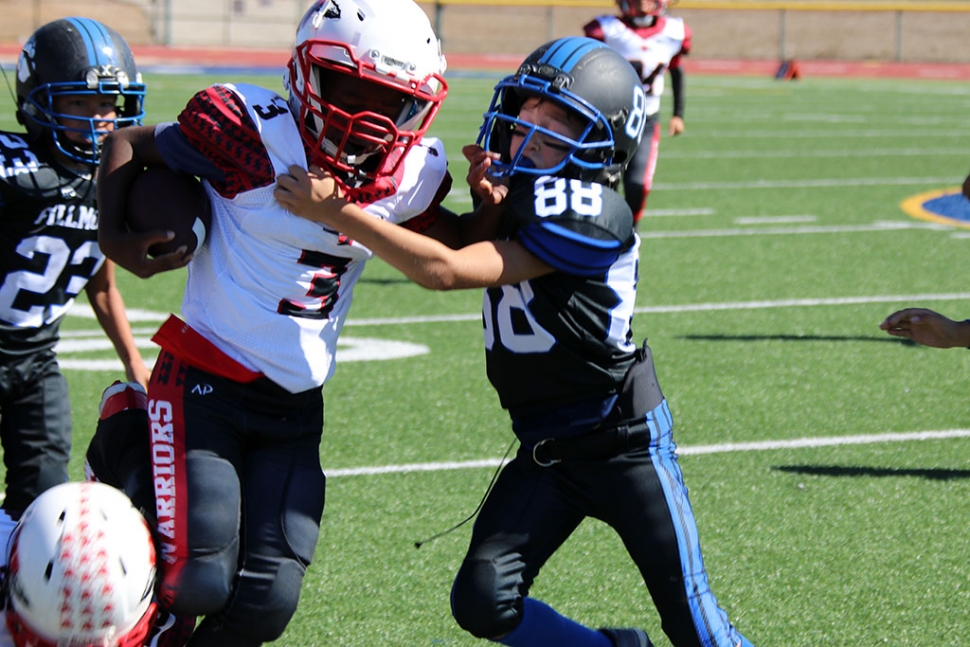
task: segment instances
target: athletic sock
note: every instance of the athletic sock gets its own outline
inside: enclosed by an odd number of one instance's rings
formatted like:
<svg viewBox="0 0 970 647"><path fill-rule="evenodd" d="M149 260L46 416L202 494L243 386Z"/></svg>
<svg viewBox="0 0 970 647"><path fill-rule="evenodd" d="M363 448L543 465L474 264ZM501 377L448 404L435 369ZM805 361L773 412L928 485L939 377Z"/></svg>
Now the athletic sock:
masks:
<svg viewBox="0 0 970 647"><path fill-rule="evenodd" d="M560 614L546 604L532 598L526 597L523 602L522 620L513 631L496 642L511 647L535 647L541 645L554 645L558 647L612 647L611 641L603 634L598 631L588 628Z"/></svg>

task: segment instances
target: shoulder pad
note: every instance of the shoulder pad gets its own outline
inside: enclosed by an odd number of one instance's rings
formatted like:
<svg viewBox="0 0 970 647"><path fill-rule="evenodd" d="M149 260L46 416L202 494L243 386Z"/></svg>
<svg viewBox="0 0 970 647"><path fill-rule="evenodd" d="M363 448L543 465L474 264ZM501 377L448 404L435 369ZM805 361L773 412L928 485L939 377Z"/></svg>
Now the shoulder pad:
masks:
<svg viewBox="0 0 970 647"><path fill-rule="evenodd" d="M622 252L629 248L634 236L632 213L625 201L618 193L604 185L567 178L544 176L532 182L514 182L508 197L506 224L509 237L518 240L532 253L548 264L561 271L582 276L589 276L601 273L611 266Z"/></svg>

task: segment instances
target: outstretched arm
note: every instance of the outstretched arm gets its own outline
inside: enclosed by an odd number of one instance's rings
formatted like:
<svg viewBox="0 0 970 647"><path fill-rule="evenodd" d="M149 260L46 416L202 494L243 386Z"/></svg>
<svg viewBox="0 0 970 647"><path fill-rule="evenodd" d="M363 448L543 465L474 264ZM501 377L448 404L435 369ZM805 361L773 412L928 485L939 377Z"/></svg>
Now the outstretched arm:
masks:
<svg viewBox="0 0 970 647"><path fill-rule="evenodd" d="M434 239L372 216L357 205L346 201L332 177L314 172L309 173L300 167L290 167L290 175L280 175L274 195L285 208L302 217L322 223L360 242L419 285L434 290L444 290L485 287L516 283L554 271L515 241L479 241L456 250Z"/></svg>
<svg viewBox="0 0 970 647"><path fill-rule="evenodd" d="M879 327L890 335L905 338L921 344L937 348L970 348L970 321L954 321L932 310L920 308L909 308L890 314Z"/></svg>

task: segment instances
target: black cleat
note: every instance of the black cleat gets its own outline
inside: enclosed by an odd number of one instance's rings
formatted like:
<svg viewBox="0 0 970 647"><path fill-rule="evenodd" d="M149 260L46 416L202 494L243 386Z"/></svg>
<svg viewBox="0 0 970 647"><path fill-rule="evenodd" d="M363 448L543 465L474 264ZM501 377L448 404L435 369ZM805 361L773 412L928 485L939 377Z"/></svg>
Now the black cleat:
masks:
<svg viewBox="0 0 970 647"><path fill-rule="evenodd" d="M615 647L654 647L646 632L640 629L632 628L605 628L598 630L608 637Z"/></svg>

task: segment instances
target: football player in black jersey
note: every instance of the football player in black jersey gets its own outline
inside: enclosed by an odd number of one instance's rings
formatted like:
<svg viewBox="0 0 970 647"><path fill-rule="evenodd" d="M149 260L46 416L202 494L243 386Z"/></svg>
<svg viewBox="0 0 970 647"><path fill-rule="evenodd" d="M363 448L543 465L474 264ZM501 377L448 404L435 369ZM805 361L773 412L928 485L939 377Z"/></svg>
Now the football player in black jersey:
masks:
<svg viewBox="0 0 970 647"><path fill-rule="evenodd" d="M16 72L17 116L26 133L0 132L0 406L0 430L6 474L5 512L16 518L38 494L66 480L71 443L71 410L66 383L52 350L58 340L60 321L83 289L98 320L123 362L126 379L146 385L150 374L136 346L116 283L114 265L101 253L97 240L98 215L94 178L103 138L114 129L141 122L145 89L128 45L116 31L92 19L74 17L56 20L39 28L22 47Z"/></svg>
<svg viewBox="0 0 970 647"><path fill-rule="evenodd" d="M287 208L358 240L418 283L432 289L484 287L483 321L488 375L510 417L521 448L500 474L476 521L470 546L452 589L452 611L459 624L473 635L511 646L647 647L652 644L644 630L629 628L588 629L528 595L542 566L587 516L603 520L616 530L640 571L661 616L663 629L675 647L748 647L751 643L731 624L710 589L699 546L696 526L675 451L670 410L657 382L649 346L634 344L632 328L640 244L629 206L614 189L641 138L645 118L643 89L633 67L609 46L589 38L563 38L544 45L528 56L516 73L499 82L477 144L463 149L471 164L468 180L483 204L474 214L456 219L466 244L457 250L372 217L340 198L340 190L324 172L295 168L278 180L277 197Z"/></svg>

